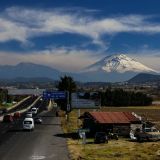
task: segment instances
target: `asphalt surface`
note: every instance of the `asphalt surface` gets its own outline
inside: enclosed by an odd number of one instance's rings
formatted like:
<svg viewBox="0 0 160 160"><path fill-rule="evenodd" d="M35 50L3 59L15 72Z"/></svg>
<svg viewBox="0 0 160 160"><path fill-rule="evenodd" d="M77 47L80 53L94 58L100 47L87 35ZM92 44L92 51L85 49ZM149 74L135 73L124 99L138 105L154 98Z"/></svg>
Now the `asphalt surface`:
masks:
<svg viewBox="0 0 160 160"><path fill-rule="evenodd" d="M22 127L22 123L23 119L21 119L14 124L7 132L0 137L0 160L53 160L69 160L68 152L66 144L66 140L63 136L63 133L61 129L60 120L59 118L55 116L55 111L54 110L50 111L46 111L42 112L39 116L41 116L44 123L35 125L35 127L34 131L23 131Z"/></svg>
<svg viewBox="0 0 160 160"><path fill-rule="evenodd" d="M37 98L37 96L33 96L28 99L21 103L16 107L7 112L7 114L17 111L24 109L31 105Z"/></svg>
<svg viewBox="0 0 160 160"><path fill-rule="evenodd" d="M29 106L35 101L37 97L35 96L33 96L31 97L18 105L18 106L12 109L3 115L8 114L9 114L23 109L28 107ZM0 125L0 137L1 139L1 135L5 133L8 129L12 128L14 124L12 123L5 123L1 122ZM39 107L41 102L42 103L46 104L46 101L38 101L35 105L35 107L37 107L37 103ZM41 108L43 109L42 106Z"/></svg>

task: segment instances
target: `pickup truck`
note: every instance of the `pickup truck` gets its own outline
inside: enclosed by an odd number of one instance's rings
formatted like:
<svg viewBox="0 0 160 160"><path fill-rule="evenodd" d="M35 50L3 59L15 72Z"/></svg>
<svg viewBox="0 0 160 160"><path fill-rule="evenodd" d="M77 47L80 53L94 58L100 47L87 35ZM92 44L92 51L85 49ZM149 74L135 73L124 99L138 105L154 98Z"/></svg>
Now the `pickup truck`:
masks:
<svg viewBox="0 0 160 160"><path fill-rule="evenodd" d="M160 140L160 132L156 129L146 128L148 129L144 129L143 131L136 131L134 135L136 137L137 141L141 142L142 141L156 141Z"/></svg>

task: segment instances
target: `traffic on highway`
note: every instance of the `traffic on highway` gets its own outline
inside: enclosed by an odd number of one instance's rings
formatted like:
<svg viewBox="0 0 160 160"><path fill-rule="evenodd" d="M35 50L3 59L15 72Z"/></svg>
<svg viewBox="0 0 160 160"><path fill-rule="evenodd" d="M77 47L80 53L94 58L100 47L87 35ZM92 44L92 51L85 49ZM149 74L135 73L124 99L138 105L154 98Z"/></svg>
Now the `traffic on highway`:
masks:
<svg viewBox="0 0 160 160"><path fill-rule="evenodd" d="M1 115L2 119L0 123L0 160L24 160L47 159L56 159L65 160L69 159L65 139L57 136L62 133L59 120L56 116L56 108L49 108L50 104L51 105L49 100L45 100L41 97L35 96L30 96L30 97L18 105L16 107Z"/></svg>

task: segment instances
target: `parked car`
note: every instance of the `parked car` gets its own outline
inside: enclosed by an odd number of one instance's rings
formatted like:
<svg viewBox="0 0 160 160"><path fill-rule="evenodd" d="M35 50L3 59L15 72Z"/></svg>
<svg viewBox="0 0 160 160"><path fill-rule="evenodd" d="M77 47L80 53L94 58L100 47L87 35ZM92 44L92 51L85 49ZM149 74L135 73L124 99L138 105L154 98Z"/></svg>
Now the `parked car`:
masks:
<svg viewBox="0 0 160 160"><path fill-rule="evenodd" d="M8 114L9 115L5 115L3 118L3 122L13 122L14 120L12 115Z"/></svg>
<svg viewBox="0 0 160 160"><path fill-rule="evenodd" d="M108 138L105 132L96 132L94 140L94 143L103 143L107 142L108 144Z"/></svg>
<svg viewBox="0 0 160 160"><path fill-rule="evenodd" d="M38 124L42 124L42 122L43 122L41 117L35 117L34 120L35 123Z"/></svg>
<svg viewBox="0 0 160 160"><path fill-rule="evenodd" d="M160 140L160 132L156 129L147 128L143 131L137 129L134 134L134 135L136 138L138 142L147 141L156 141Z"/></svg>
<svg viewBox="0 0 160 160"><path fill-rule="evenodd" d="M15 112L14 115L14 119L17 119L21 117L21 113L19 112Z"/></svg>
<svg viewBox="0 0 160 160"><path fill-rule="evenodd" d="M33 118L25 118L23 122L23 129L26 130L34 130L34 122Z"/></svg>

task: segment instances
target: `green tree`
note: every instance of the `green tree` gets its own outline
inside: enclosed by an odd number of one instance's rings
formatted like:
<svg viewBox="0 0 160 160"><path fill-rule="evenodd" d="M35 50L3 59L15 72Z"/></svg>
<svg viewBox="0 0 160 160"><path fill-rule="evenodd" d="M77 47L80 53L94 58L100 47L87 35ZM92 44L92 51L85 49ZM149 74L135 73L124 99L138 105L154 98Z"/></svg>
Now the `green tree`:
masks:
<svg viewBox="0 0 160 160"><path fill-rule="evenodd" d="M76 89L76 84L72 77L68 76L64 75L66 76L60 78L60 82L58 84L58 86L57 86L60 91L69 91L71 93L75 91Z"/></svg>
<svg viewBox="0 0 160 160"><path fill-rule="evenodd" d="M101 93L101 104L105 106L140 106L151 105L152 103L152 98L143 93L139 92L127 91L122 90L124 89L117 89L113 90L107 89L106 91Z"/></svg>
<svg viewBox="0 0 160 160"><path fill-rule="evenodd" d="M57 86L58 90L61 91L67 91L69 94L69 104L71 104L71 94L76 91L77 85L76 87L76 82L74 81L72 77L64 75L66 76L62 77L61 77L59 82ZM62 102L58 101L58 103L62 103L60 104L62 107L62 104L64 108L64 105L66 110L66 104L67 102L66 101ZM65 106L64 104L65 102Z"/></svg>
<svg viewBox="0 0 160 160"><path fill-rule="evenodd" d="M8 91L9 90L3 89L0 88L0 103L3 103L1 102L7 101Z"/></svg>

